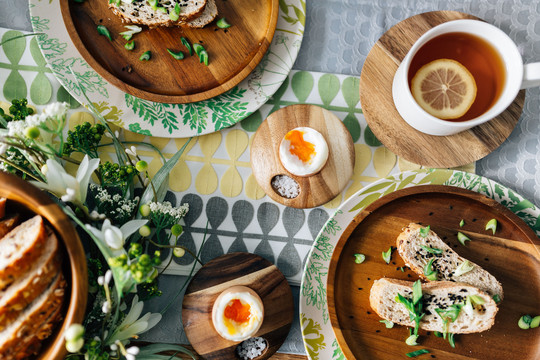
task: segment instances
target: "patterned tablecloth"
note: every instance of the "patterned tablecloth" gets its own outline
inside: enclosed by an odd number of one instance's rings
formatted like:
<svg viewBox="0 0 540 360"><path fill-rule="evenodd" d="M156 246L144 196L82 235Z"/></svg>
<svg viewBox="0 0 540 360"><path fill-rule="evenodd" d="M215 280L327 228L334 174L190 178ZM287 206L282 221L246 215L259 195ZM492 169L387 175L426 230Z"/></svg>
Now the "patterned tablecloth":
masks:
<svg viewBox="0 0 540 360"><path fill-rule="evenodd" d="M182 241L194 248L200 244L205 226L209 223L208 241L203 252L203 259L207 260L226 252L242 250L257 253L274 261L293 285L299 283L303 263L310 247L320 228L336 207L357 190L369 183L387 175L419 167L402 160L380 145L365 123L358 100L358 78L364 60L371 47L382 34L397 22L419 12L440 9L460 10L481 17L506 31L518 44L526 61L540 58L539 1L494 1L488 0L465 2L456 0L427 2L386 0L376 2L365 0L334 1L314 0L307 3L307 22L303 43L295 68L271 100L247 119L229 129L194 139L171 174L169 200L177 203L188 202L190 206ZM258 125L272 110L293 103L318 104L334 112L347 126L355 140L356 158L355 174L343 194L329 203L315 209L299 210L285 207L270 200L255 183L249 164L249 144ZM539 89L528 90L524 113L516 129L502 146L477 164L479 173L513 188L536 204L540 203L540 126L537 116L540 111ZM75 108L70 114L70 127L92 118L55 80L40 53L35 40L27 38L0 49L0 77L2 106L10 99L24 91L30 102L37 106L58 100L71 102ZM30 30L29 21L20 0L1 0L0 26ZM175 314L164 320L163 325L146 335L146 340L186 342L179 324L180 303L169 311ZM150 138L124 131L125 140L146 140L162 149L167 158L185 143L185 139ZM283 351L304 353L297 320ZM184 257L169 269L172 274L184 274L191 259ZM110 120L119 121L124 115L113 106L101 109ZM141 149L153 172L159 167L159 159L152 153ZM164 284L171 288L182 278L171 275L164 278ZM158 309L164 301L159 298L148 305ZM1 30L0 37L6 36L6 30ZM465 170L474 171L474 166L469 166Z"/></svg>

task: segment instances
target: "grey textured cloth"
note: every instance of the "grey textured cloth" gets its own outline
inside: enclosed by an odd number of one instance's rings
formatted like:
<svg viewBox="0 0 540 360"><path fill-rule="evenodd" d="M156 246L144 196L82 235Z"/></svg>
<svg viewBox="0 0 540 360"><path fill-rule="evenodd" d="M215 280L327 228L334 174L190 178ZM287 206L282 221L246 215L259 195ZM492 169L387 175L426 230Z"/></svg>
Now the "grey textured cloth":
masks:
<svg viewBox="0 0 540 360"><path fill-rule="evenodd" d="M526 62L540 61L540 1L514 0L482 0L474 1L452 0L424 1L412 0L307 0L307 24L302 46L294 69L354 75L359 76L365 59L372 46L383 33L398 22L417 13L436 10L453 10L462 11L480 17L504 30L518 45ZM515 190L536 204L540 204L540 89L530 89L527 93L523 115L509 139L495 151L478 162L477 172ZM177 300L160 325L145 336L145 340L165 342L187 342L180 325L181 301ZM22 0L0 0L0 27L31 31L27 1ZM285 352L304 353L299 324L296 319L288 339L281 350ZM182 282L180 277L165 276L162 281L168 289L173 289ZM163 298L155 300L148 305L153 310L158 311L167 301ZM298 288L294 286L295 301L298 305Z"/></svg>

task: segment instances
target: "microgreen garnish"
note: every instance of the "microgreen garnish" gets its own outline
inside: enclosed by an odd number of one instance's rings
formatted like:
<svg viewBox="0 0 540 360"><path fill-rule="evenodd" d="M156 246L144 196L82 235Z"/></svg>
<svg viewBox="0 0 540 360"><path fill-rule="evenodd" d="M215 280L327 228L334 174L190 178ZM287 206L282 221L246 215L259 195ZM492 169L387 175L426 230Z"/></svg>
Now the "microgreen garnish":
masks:
<svg viewBox="0 0 540 360"><path fill-rule="evenodd" d="M420 247L430 253L437 254L442 254L443 252L443 250L438 248L434 248L422 245L419 245Z"/></svg>
<svg viewBox="0 0 540 360"><path fill-rule="evenodd" d="M405 297L400 294L397 295L395 301L404 305L406 309L409 313L410 319L414 321L415 323L414 331L411 335L418 335L420 321L425 314L421 311L423 307L421 282L418 279L413 285L413 298L411 299Z"/></svg>
<svg viewBox="0 0 540 360"><path fill-rule="evenodd" d="M469 238L464 234L460 232L457 233L457 238L460 243L465 246L466 245L465 242L467 241L471 241L471 239Z"/></svg>
<svg viewBox="0 0 540 360"><path fill-rule="evenodd" d="M540 326L540 316L536 316L531 320L530 324L530 328L536 328Z"/></svg>
<svg viewBox="0 0 540 360"><path fill-rule="evenodd" d="M135 45L134 41L130 41L128 42L124 45L125 49L129 50L130 51L134 49Z"/></svg>
<svg viewBox="0 0 540 360"><path fill-rule="evenodd" d="M436 307L435 311L441 318L443 322L443 337L445 340L448 333L449 325L450 323L456 321L463 306L463 304L454 304L445 309L437 308Z"/></svg>
<svg viewBox="0 0 540 360"><path fill-rule="evenodd" d="M152 51L147 51L143 53L139 58L139 60L144 61L148 61L150 60L152 55L151 52Z"/></svg>
<svg viewBox="0 0 540 360"><path fill-rule="evenodd" d="M205 51L205 49L202 45L198 43L194 43L193 46L193 48L195 52L197 55L198 57L201 51Z"/></svg>
<svg viewBox="0 0 540 360"><path fill-rule="evenodd" d="M524 315L519 319L518 324L519 328L523 329L525 330L530 328L530 325L533 319L532 316L528 315Z"/></svg>
<svg viewBox="0 0 540 360"><path fill-rule="evenodd" d="M382 252L382 257L386 264L389 264L390 262L393 248L391 246L386 252Z"/></svg>
<svg viewBox="0 0 540 360"><path fill-rule="evenodd" d="M365 256L364 254L356 253L358 254L354 254L355 260L355 262L356 264L360 264L364 262L366 257Z"/></svg>
<svg viewBox="0 0 540 360"><path fill-rule="evenodd" d="M465 221L462 219L459 224L460 227L463 227L465 225Z"/></svg>
<svg viewBox="0 0 540 360"><path fill-rule="evenodd" d="M175 59L177 60L181 60L184 59L184 55L182 51L180 51L176 53L171 50L167 48L168 53Z"/></svg>
<svg viewBox="0 0 540 360"><path fill-rule="evenodd" d="M429 225L426 227L420 228L419 232L421 237L426 237L428 234L430 230L430 226Z"/></svg>
<svg viewBox="0 0 540 360"><path fill-rule="evenodd" d="M218 20L216 24L218 27L223 29L228 28L232 25L228 23L225 18L222 18Z"/></svg>
<svg viewBox="0 0 540 360"><path fill-rule="evenodd" d="M103 25L98 25L97 27L97 31L99 35L102 35L106 37L111 41L112 41L112 38L108 29Z"/></svg>
<svg viewBox="0 0 540 360"><path fill-rule="evenodd" d="M433 258L425 265L424 270L424 274L428 280L432 281L436 281L438 277L438 272L433 269L432 266L433 263L435 259Z"/></svg>
<svg viewBox="0 0 540 360"><path fill-rule="evenodd" d="M436 337L443 337L443 334L441 332L435 331L433 332Z"/></svg>
<svg viewBox="0 0 540 360"><path fill-rule="evenodd" d="M448 341L451 347L454 348L455 348L454 333L449 333L448 336Z"/></svg>
<svg viewBox="0 0 540 360"><path fill-rule="evenodd" d="M208 54L206 50L202 50L204 51L200 51L199 55L199 59L200 63L204 63L207 67L208 65Z"/></svg>
<svg viewBox="0 0 540 360"><path fill-rule="evenodd" d="M492 219L488 221L485 227L485 230L492 230L493 235L495 234L497 227L497 221L496 219Z"/></svg>
<svg viewBox="0 0 540 360"><path fill-rule="evenodd" d="M180 8L178 3L176 3L174 8L173 11L169 12L169 16L170 20L175 21L177 21L179 18Z"/></svg>
<svg viewBox="0 0 540 360"><path fill-rule="evenodd" d="M464 260L455 270L453 275L455 276L459 276L464 274L470 271L474 268L474 265L470 262L468 260Z"/></svg>
<svg viewBox="0 0 540 360"><path fill-rule="evenodd" d="M384 323L387 329L388 328L393 328L394 324L392 321L386 320L381 320L378 322Z"/></svg>
<svg viewBox="0 0 540 360"><path fill-rule="evenodd" d="M429 350L425 349L420 349L415 351L414 351L406 354L407 357L415 357L424 354L430 353Z"/></svg>
<svg viewBox="0 0 540 360"><path fill-rule="evenodd" d="M134 34L138 33L142 31L142 28L136 25L126 25L125 28L129 29L123 32L120 32L120 35L127 41L131 40Z"/></svg>
<svg viewBox="0 0 540 360"><path fill-rule="evenodd" d="M414 346L419 344L416 341L418 337L418 335L411 335L406 339L405 343L410 346Z"/></svg>
<svg viewBox="0 0 540 360"><path fill-rule="evenodd" d="M484 299L481 297L477 295L470 295L466 297L465 307L464 305L463 310L471 317L475 316L474 315L473 310L480 306L476 306L484 304Z"/></svg>
<svg viewBox="0 0 540 360"><path fill-rule="evenodd" d="M182 37L181 40L182 44L187 48L190 56L193 55L193 50L188 40L184 37Z"/></svg>
<svg viewBox="0 0 540 360"><path fill-rule="evenodd" d="M499 295L498 294L494 294L496 295L492 295L494 296L492 297L495 302L496 304L497 302L497 304L501 302L501 299Z"/></svg>

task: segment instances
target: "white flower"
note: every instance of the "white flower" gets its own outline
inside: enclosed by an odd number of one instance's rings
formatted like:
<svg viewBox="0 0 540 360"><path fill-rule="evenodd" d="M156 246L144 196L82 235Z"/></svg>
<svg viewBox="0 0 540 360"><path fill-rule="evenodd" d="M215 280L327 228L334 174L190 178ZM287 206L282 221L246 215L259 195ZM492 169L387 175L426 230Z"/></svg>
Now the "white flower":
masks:
<svg viewBox="0 0 540 360"><path fill-rule="evenodd" d="M45 174L47 183L35 181L30 182L41 188L49 191L62 198L62 200L70 201L74 203L83 204L86 199L88 184L92 174L99 164L99 159L94 159L90 160L86 154L78 169L75 177L67 173L63 167L59 163L49 158L46 163L47 167L47 173Z"/></svg>
<svg viewBox="0 0 540 360"><path fill-rule="evenodd" d="M125 149L125 152L130 155L135 157L136 155L137 157L137 150L135 146L131 146L131 148L129 149Z"/></svg>
<svg viewBox="0 0 540 360"><path fill-rule="evenodd" d="M126 349L126 356L125 354L126 360L135 360L137 355L139 354L139 348L135 346L133 346L131 347Z"/></svg>
<svg viewBox="0 0 540 360"><path fill-rule="evenodd" d="M62 117L66 115L67 111L69 105L67 103L63 102L64 103L53 103L46 106L43 110L43 114L47 117Z"/></svg>
<svg viewBox="0 0 540 360"><path fill-rule="evenodd" d="M3 156L6 152L8 148L8 145L4 143L0 143L0 156Z"/></svg>
<svg viewBox="0 0 540 360"><path fill-rule="evenodd" d="M27 126L24 120L20 120L16 121L11 121L7 123L8 135L11 136L23 138L25 137L24 132Z"/></svg>
<svg viewBox="0 0 540 360"><path fill-rule="evenodd" d="M120 229L112 225L109 219L105 219L102 226L101 230L95 228L88 224L86 226L88 230L92 232L93 235L104 243L113 250L112 256L119 255L117 251L119 250L123 250L123 246L127 237L135 232L142 226L147 223L148 220L132 220L123 225Z"/></svg>
<svg viewBox="0 0 540 360"><path fill-rule="evenodd" d="M119 326L115 330L112 334L109 343L113 343L117 341L123 342L132 338L136 338L138 334L142 333L149 330L159 323L162 317L161 313L152 313L148 312L144 316L140 317L142 312L144 303L138 300L138 296L135 295L132 302L130 310Z"/></svg>
<svg viewBox="0 0 540 360"><path fill-rule="evenodd" d="M110 305L109 301L104 301L102 307L102 311L104 314L108 314L109 313L111 309L111 305Z"/></svg>

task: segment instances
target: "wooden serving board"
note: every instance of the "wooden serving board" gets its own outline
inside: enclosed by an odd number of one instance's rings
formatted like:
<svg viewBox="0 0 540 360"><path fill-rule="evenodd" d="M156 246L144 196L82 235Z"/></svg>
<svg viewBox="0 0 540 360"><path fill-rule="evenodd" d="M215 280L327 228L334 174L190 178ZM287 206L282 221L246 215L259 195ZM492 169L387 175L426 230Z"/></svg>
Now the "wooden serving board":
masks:
<svg viewBox="0 0 540 360"><path fill-rule="evenodd" d="M392 84L394 75L399 65L413 44L420 36L433 27L448 21L462 19L479 19L474 16L454 11L434 11L413 16L395 25L378 40L368 55L362 69L360 81L360 98L364 115L368 124L378 139L394 153L411 162L429 167L447 168L468 164L484 157L501 145L508 137L518 122L524 104L525 90L521 91L507 110L493 120L463 132L449 136L436 136L425 134L413 128L402 119L394 105L392 94Z"/></svg>
<svg viewBox="0 0 540 360"><path fill-rule="evenodd" d="M449 186L430 185L413 187L397 191L383 197L360 212L348 227L336 245L330 265L328 279L328 304L331 322L339 344L348 359L368 359L373 360L405 358L406 353L425 348L438 359L502 359L540 359L540 333L537 328L527 331L519 329L517 323L520 317L526 314L539 315L540 293L540 242L533 231L518 217L496 201L477 193ZM403 272L399 269L405 265L397 251L393 252L390 264L385 264L381 253L396 245L396 238L403 228L412 222L428 225L450 246L460 255L479 265L496 277L503 285L504 297L492 328L483 333L455 335L456 347L452 349L447 341L420 330L419 346L407 346L404 341L409 335L407 327L395 325L391 330L379 322L381 318L370 308L369 295L374 281L383 277L412 281L416 281L419 277L408 268ZM498 227L495 235L485 229L486 222L494 218L498 220ZM459 243L456 236L459 230L471 239L464 247ZM361 265L354 262L356 252L366 255L366 259ZM466 224L462 227L458 226L462 219Z"/></svg>
<svg viewBox="0 0 540 360"><path fill-rule="evenodd" d="M231 253L216 258L204 265L193 278L187 288L182 305L182 321L188 340L198 354L207 359L236 359L235 353L238 342L230 341L223 338L216 332L212 322L212 309L214 302L221 292L235 285L241 285L249 287L257 293L263 302L264 310L264 319L261 327L255 336L264 338L267 342L268 348L258 359L268 359L278 350L288 335L293 319L294 306L290 286L285 278L278 268L267 260L257 255L246 253Z"/></svg>
<svg viewBox="0 0 540 360"><path fill-rule="evenodd" d="M309 208L321 205L331 200L341 193L352 177L355 161L355 153L353 140L348 130L340 119L331 112L318 106L312 105L290 105L274 112L261 124L253 137L250 155L250 159L254 177L267 195L274 200L287 206L298 208ZM286 133L297 127L310 127L321 133L327 142L329 149L329 156L326 164L320 172L307 177L301 177L293 175L284 168L279 158L279 146ZM287 175L296 181L301 189L298 196L294 198L287 198L280 195L272 188L271 181L277 175Z"/></svg>
<svg viewBox="0 0 540 360"><path fill-rule="evenodd" d="M279 13L278 0L268 0L216 1L219 13L217 19L225 17L232 26L226 30L218 28L215 21L201 29L175 27L151 29L144 28L142 32L133 36L136 45L134 50L129 51L124 48L126 42L119 33L127 30L121 20L108 7L108 0L87 0L81 3L70 0L60 0L63 18L70 37L81 54L91 67L109 82L125 92L140 98L157 102L174 103L187 103L205 100L216 96L234 87L246 77L259 63L272 41ZM190 56L180 40L183 36L192 44L199 43L208 51L209 65L200 64L197 55ZM113 37L112 42L97 33L97 25L105 25ZM167 51L167 47L173 51L183 51L186 57L182 60L175 60ZM152 51L152 59L148 61L140 61L138 57L147 50Z"/></svg>

